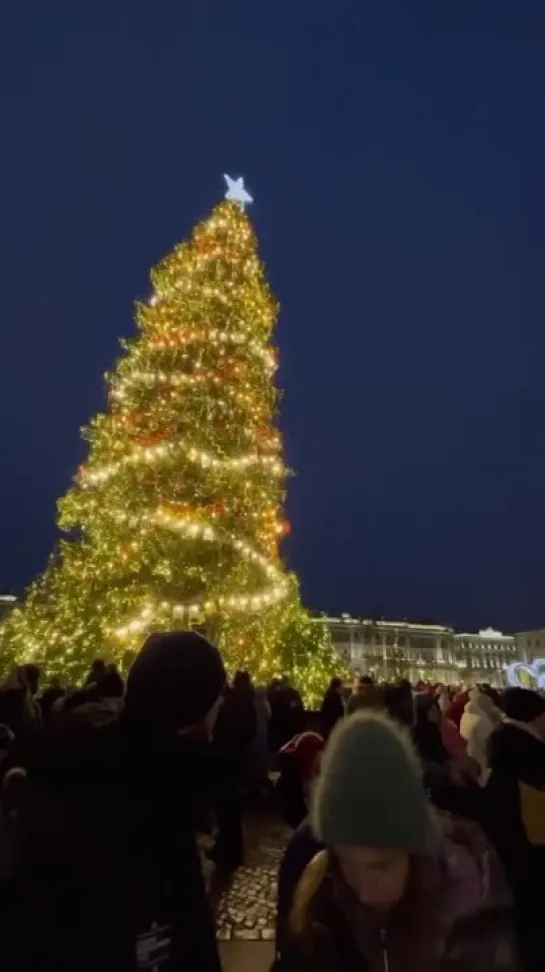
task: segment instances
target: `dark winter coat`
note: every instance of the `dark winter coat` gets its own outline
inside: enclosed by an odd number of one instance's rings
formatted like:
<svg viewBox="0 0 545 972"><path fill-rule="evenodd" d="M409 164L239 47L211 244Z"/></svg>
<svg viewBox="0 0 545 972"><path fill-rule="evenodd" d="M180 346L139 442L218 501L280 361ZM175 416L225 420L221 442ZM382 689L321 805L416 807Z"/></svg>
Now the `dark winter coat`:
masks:
<svg viewBox="0 0 545 972"><path fill-rule="evenodd" d="M275 787L277 805L282 818L295 830L308 815L308 788L315 774L319 757L324 747L324 738L315 732L306 732L296 736L283 747L277 755L277 766L280 774Z"/></svg>
<svg viewBox="0 0 545 972"><path fill-rule="evenodd" d="M51 686L45 690L39 699L39 703L41 711L43 724L48 725L52 718L52 711L55 703L64 698L66 694L65 690L61 687Z"/></svg>
<svg viewBox="0 0 545 972"><path fill-rule="evenodd" d="M344 717L345 712L340 693L336 688L329 688L326 692L323 700L320 712L322 731L322 735L327 739L337 722Z"/></svg>
<svg viewBox="0 0 545 972"><path fill-rule="evenodd" d="M543 902L545 895L545 743L531 733L527 726L510 722L494 731L489 740L489 756L490 774L485 791L487 830L502 859L514 894L521 941L528 955L528 968L545 969L545 947L543 943Z"/></svg>
<svg viewBox="0 0 545 972"><path fill-rule="evenodd" d="M411 730L411 737L422 764L424 783L431 801L440 811L481 823L483 814L482 803L482 792L477 783L468 779L462 784L454 781L452 771L452 761L443 743L439 724L429 720L429 708L436 703L432 696L422 694L417 697L415 708L415 723Z"/></svg>
<svg viewBox="0 0 545 972"><path fill-rule="evenodd" d="M467 972L515 972L517 967L512 932L512 923L503 887L493 887L485 842L471 848L463 843L447 841L436 861L414 861L410 888L402 902L390 911L387 922L361 906L345 883L333 857L326 851L320 852L308 865L298 883L291 911L287 936L283 924L274 972L408 972L441 972L452 969ZM480 961L486 943L487 964Z"/></svg>
<svg viewBox="0 0 545 972"><path fill-rule="evenodd" d="M13 683L11 681L0 689L0 723L7 725L18 739L26 738L41 727L41 711L27 687Z"/></svg>
<svg viewBox="0 0 545 972"><path fill-rule="evenodd" d="M305 730L305 710L300 694L292 687L282 685L269 694L269 702L271 710L271 719L269 725L269 743L272 751L276 752L294 736Z"/></svg>
<svg viewBox="0 0 545 972"><path fill-rule="evenodd" d="M245 688L227 688L216 726L214 739L215 771L216 780L220 786L239 787L244 781L244 777L248 767L250 748L257 734L257 717L254 690Z"/></svg>
<svg viewBox="0 0 545 972"><path fill-rule="evenodd" d="M199 745L185 740L152 738L147 730L122 720L102 729L86 729L61 738L46 736L26 756L27 779L13 781L13 770L4 783L3 812L16 853L0 884L2 903L2 962L10 972L47 970L51 972L131 972L152 968L162 972L193 968L208 972L220 972L212 918L208 908L194 833L194 818L197 810L203 761Z"/></svg>
<svg viewBox="0 0 545 972"><path fill-rule="evenodd" d="M412 738L415 748L423 763L444 764L449 761L449 755L442 740L439 724L430 719L430 710L433 706L437 706L436 700L428 693L422 693L416 696L414 709L415 713L415 721L411 731Z"/></svg>

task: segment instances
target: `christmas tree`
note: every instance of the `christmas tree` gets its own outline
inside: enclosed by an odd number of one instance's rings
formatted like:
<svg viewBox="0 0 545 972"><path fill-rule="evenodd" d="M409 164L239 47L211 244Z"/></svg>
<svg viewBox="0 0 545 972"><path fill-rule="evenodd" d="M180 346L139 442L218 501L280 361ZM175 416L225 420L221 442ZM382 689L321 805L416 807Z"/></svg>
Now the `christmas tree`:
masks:
<svg viewBox="0 0 545 972"><path fill-rule="evenodd" d="M19 659L39 661L48 673L78 679L99 654L126 666L150 631L196 626L218 642L231 668L248 668L260 682L285 672L303 689L309 702L314 702L337 666L324 626L310 619L301 606L296 579L285 571L279 555L279 541L291 529L283 513L287 471L276 421L278 394L274 381L278 355L271 341L278 310L258 258L256 239L244 209L251 200L241 180L228 181L227 199L152 271L153 294L149 302L136 304L137 338L123 342L125 353L107 378L109 409L96 417L84 433L90 444L88 457L59 506L58 523L64 535L42 576L31 586L23 605L12 613L4 629L4 650Z"/></svg>

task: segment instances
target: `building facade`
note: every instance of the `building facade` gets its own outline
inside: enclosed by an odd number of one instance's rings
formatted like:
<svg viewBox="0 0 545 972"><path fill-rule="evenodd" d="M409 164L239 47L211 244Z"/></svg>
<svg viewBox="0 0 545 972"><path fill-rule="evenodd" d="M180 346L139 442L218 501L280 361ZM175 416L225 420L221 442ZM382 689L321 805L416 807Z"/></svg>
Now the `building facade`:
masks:
<svg viewBox="0 0 545 972"><path fill-rule="evenodd" d="M507 668L518 660L517 636L502 633L492 628L488 628L476 633L454 633L454 655L458 669L466 672L466 679L475 682L486 682L492 685L501 686L505 684Z"/></svg>
<svg viewBox="0 0 545 972"><path fill-rule="evenodd" d="M356 671L381 679L404 677L415 683L420 680L445 683L484 682L500 687L505 683L506 670L518 659L516 636L506 635L491 628L475 633L456 633L453 628L441 625L352 618L348 613L337 617L325 617L333 644L340 656Z"/></svg>
<svg viewBox="0 0 545 972"><path fill-rule="evenodd" d="M536 630L520 632L516 634L518 656L518 660L531 663L537 659L541 659L545 658L545 628Z"/></svg>

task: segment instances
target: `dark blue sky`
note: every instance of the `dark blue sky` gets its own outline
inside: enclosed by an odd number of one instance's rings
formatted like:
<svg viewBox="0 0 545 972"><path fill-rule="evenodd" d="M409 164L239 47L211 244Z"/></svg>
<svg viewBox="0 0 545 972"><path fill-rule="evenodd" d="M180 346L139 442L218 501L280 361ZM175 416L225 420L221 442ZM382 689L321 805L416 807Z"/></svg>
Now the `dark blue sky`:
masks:
<svg viewBox="0 0 545 972"><path fill-rule="evenodd" d="M306 602L314 608L442 620L466 627L488 623L507 628L545 624L545 6L542 0L460 0L454 2L391 0L170 0L88 4L21 2L0 19L1 352L0 587L20 588L42 567L54 539L55 503L84 454L78 427L104 405L103 373L118 355L117 339L132 332L132 302L149 293L148 269L222 198L221 172L244 175L257 201L251 214L282 310L278 334L281 352L282 416L288 459L298 476L290 484L289 514L294 526L287 557L301 577Z"/></svg>

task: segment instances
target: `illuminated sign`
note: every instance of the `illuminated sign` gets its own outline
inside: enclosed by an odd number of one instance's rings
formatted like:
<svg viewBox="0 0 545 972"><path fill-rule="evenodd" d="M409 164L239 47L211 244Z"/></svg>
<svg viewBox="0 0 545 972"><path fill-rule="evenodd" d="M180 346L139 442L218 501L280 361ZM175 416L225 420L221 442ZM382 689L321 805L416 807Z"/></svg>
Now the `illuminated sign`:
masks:
<svg viewBox="0 0 545 972"><path fill-rule="evenodd" d="M507 682L512 687L519 687L527 689L545 689L545 658L540 659L535 659L531 664L520 662L515 663L510 666L507 671Z"/></svg>

